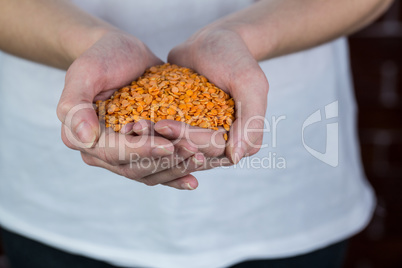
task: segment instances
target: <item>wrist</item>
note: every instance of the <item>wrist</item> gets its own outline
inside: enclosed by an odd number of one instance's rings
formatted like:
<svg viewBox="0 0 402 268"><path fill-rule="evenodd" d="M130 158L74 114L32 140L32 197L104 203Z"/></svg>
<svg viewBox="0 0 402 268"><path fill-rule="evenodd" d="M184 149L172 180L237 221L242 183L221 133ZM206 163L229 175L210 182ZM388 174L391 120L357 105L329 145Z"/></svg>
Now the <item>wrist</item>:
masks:
<svg viewBox="0 0 402 268"><path fill-rule="evenodd" d="M60 35L58 41L58 45L62 54L63 64L61 64L67 68L83 53L92 46L105 35L112 32L118 32L119 30L110 26L106 25L100 25L98 26L87 26L71 27L64 30L60 30Z"/></svg>
<svg viewBox="0 0 402 268"><path fill-rule="evenodd" d="M207 31L206 32L210 31L223 30L230 31L236 33L243 41L253 57L258 61L276 57L280 47L279 42L280 38L279 34L276 30L277 26L271 24L269 28L263 23L262 16L266 16L261 12L266 8L260 5L265 5L263 0L258 2L259 3L254 4L249 8L227 16L213 23L208 25L199 32Z"/></svg>
<svg viewBox="0 0 402 268"><path fill-rule="evenodd" d="M264 38L267 34L267 30L263 26L258 24L254 22L246 21L227 21L229 22L224 22L218 27L230 30L237 33L246 45L251 54L256 61L264 60L275 57L275 53L277 45L275 41L277 40L273 34L271 38Z"/></svg>

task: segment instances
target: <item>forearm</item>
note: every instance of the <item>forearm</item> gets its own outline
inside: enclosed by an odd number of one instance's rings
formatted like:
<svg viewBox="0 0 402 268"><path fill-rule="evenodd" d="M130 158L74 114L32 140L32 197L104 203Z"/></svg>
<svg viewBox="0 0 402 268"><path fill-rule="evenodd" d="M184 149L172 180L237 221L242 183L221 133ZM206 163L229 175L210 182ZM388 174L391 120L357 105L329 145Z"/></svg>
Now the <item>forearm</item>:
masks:
<svg viewBox="0 0 402 268"><path fill-rule="evenodd" d="M107 31L113 29L113 27L81 10L68 1L64 0L0 0L0 49L4 51L24 58L60 68L65 69L82 53L100 38Z"/></svg>
<svg viewBox="0 0 402 268"><path fill-rule="evenodd" d="M324 43L341 36L350 34L362 28L374 20L387 9L393 0L261 0L250 7L237 13L232 14L214 23L210 27L221 27L233 29L240 34L250 51L257 60L261 60L278 56L302 50Z"/></svg>

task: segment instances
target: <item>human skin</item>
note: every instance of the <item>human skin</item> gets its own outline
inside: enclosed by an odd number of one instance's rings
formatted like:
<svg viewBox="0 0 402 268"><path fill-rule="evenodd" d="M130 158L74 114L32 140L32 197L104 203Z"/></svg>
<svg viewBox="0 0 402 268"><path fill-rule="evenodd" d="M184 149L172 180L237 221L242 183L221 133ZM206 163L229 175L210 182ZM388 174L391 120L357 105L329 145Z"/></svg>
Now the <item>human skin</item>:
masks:
<svg viewBox="0 0 402 268"><path fill-rule="evenodd" d="M207 77L218 86L232 95L238 106L242 105L242 113L238 114L229 134L228 146L217 148L213 146L202 148L197 146L214 135L212 131L202 135L188 135L188 139L181 138L177 133L186 126L176 122L163 121L147 126L161 134L155 136L157 143L148 142L140 151L143 157L159 158L176 155L193 162L185 171L178 165L154 172L129 168L127 160L116 159L117 147L100 147L97 141L104 136L115 138L129 139L128 143L135 143L142 135L121 138L122 134L100 132L95 111L90 108L82 109L74 115L73 119L66 122L69 111L78 105L90 107L94 100L110 97L112 89L126 84L138 76L148 67L161 62L141 41L78 9L66 0L16 0L12 1L0 0L0 49L19 56L59 68L68 68L65 87L56 112L63 124L63 141L71 148L81 150L84 161L88 164L106 168L114 172L150 185L162 184L181 189L192 189L198 186L197 180L190 173L205 163L205 168L215 167L208 164L210 156L219 156L226 165L236 163L243 157L256 153L262 141L262 132L251 133L246 137L245 124L251 118L256 118L251 125L254 129L261 129L266 109L266 96L268 92L268 82L258 65L259 60L268 59L313 47L341 36L351 34L373 21L391 4L390 0L261 0L247 8L223 18L202 29L170 52L168 61L192 68ZM82 142L74 144L66 138L69 131ZM150 132L140 124L141 130L134 124L134 132L138 134ZM139 152L135 149L125 146L125 152ZM173 146L171 141L178 138L180 142Z"/></svg>
<svg viewBox="0 0 402 268"><path fill-rule="evenodd" d="M204 159L202 154L184 140L174 145L169 140L159 137L144 138L107 131L100 131L98 118L91 104L98 99L107 99L115 89L125 85L143 73L146 68L163 63L140 40L82 11L68 1L60 0L0 0L0 49L12 54L59 68L67 70L64 89L57 110L57 114L62 123L62 140L70 148L80 151L84 162L91 165L105 168L113 172L149 185L153 185L168 182L161 177L151 180L143 178L162 169L155 164L140 168L133 168L131 155L137 155L142 158L167 160L172 165L185 165L188 172L195 170ZM184 179L175 182L176 189L191 189L197 187L197 181L188 182Z"/></svg>
<svg viewBox="0 0 402 268"><path fill-rule="evenodd" d="M153 128L157 133L172 140L185 137L193 144L207 146L198 146L199 150L207 158L203 166L197 170L214 168L223 165L228 165L238 162L242 157L252 155L257 152L262 140L262 135L263 121L258 118L262 118L265 112L268 88L268 83L257 62L261 60L269 59L319 45L344 35L348 35L362 28L371 22L386 10L392 1L365 0L361 1L357 0L330 1L326 0L267 0L258 2L248 8L223 18L211 24L200 30L183 43L171 50L167 61L189 67L206 76L218 86L235 98L237 107L241 106L241 110L229 133L229 140L226 147L220 146L224 140L220 137L216 137L213 131L197 131L198 127L190 127L181 122L166 120L158 122ZM166 170L152 176L165 176L172 178L177 173L172 170ZM189 174L180 178L195 179L194 175Z"/></svg>

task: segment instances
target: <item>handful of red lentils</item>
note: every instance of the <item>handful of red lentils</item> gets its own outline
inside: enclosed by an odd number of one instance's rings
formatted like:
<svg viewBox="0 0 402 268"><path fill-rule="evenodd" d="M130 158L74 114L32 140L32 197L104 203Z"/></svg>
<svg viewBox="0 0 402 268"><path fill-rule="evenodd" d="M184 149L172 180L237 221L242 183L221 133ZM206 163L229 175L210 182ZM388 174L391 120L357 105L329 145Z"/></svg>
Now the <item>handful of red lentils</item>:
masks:
<svg viewBox="0 0 402 268"><path fill-rule="evenodd" d="M180 121L195 126L217 130L220 125L228 131L234 119L234 100L226 93L211 83L203 76L198 74L191 69L167 63L167 64L152 67L146 70L145 73L130 85L117 90L107 101L96 101L97 112L100 119L105 121L106 127L111 127L116 132L120 131L123 125L132 122L136 122L142 119L150 120L156 122L165 119ZM227 140L227 134L223 135Z"/></svg>

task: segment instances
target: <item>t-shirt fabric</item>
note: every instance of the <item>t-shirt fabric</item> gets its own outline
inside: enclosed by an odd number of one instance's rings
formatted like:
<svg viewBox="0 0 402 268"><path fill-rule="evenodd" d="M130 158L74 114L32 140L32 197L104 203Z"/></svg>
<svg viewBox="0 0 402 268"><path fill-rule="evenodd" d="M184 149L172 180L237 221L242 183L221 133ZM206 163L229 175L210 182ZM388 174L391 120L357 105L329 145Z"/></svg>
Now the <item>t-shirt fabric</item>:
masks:
<svg viewBox="0 0 402 268"><path fill-rule="evenodd" d="M0 159L0 224L6 228L60 249L127 267L159 267L163 268L192 267L224 267L247 259L287 257L309 252L347 238L364 228L370 220L375 203L373 190L366 180L362 170L356 134L356 108L350 75L347 44L344 37L315 48L265 61L259 62L270 83L263 144L268 144L254 156L244 159L236 166L196 172L200 185L195 191L181 191L163 186L149 187L114 174L106 170L85 165L78 152L68 149L62 142L60 136L60 123L56 115L56 107L63 88L65 72L6 54L0 54ZM255 2L246 0L202 0L140 1L74 0L77 5L143 40L157 56L165 59L170 49L184 41L197 30L221 17L246 7Z"/></svg>

